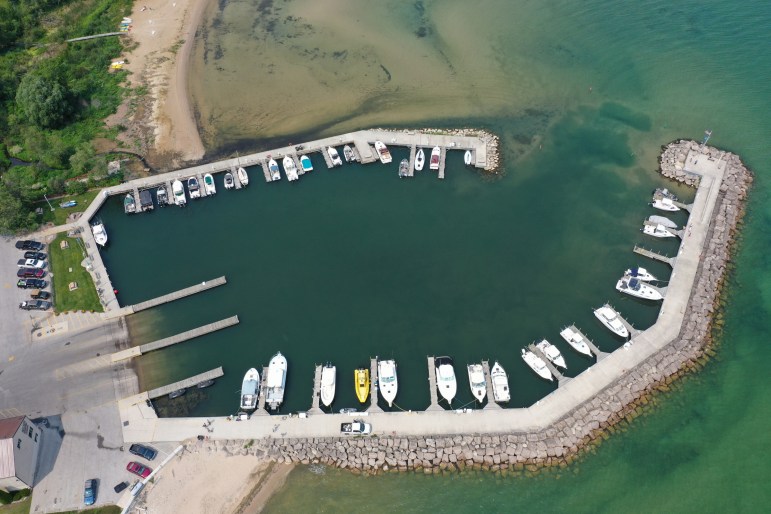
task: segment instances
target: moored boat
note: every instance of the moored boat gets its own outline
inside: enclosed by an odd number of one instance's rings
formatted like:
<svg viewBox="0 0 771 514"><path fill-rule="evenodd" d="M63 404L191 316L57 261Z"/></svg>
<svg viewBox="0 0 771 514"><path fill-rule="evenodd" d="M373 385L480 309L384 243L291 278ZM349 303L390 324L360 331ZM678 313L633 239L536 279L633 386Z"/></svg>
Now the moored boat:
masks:
<svg viewBox="0 0 771 514"><path fill-rule="evenodd" d="M666 188L657 188L653 190L652 194L654 198L667 198L674 201L679 201L679 198L673 193Z"/></svg>
<svg viewBox="0 0 771 514"><path fill-rule="evenodd" d="M662 198L658 199L655 199L651 204L654 208L665 211L672 212L679 211L680 209L678 206L674 205L673 200L666 198Z"/></svg>
<svg viewBox="0 0 771 514"><path fill-rule="evenodd" d="M643 281L647 282L658 281L658 279L644 268L637 266L626 270L624 274L632 278L636 278Z"/></svg>
<svg viewBox="0 0 771 514"><path fill-rule="evenodd" d="M289 156L285 156L283 160L283 165L286 176L289 181L295 181L299 179L299 175L298 174L296 165L293 159Z"/></svg>
<svg viewBox="0 0 771 514"><path fill-rule="evenodd" d="M250 368L246 373L242 382L240 406L241 410L252 410L256 409L258 403L260 378L259 373L256 368Z"/></svg>
<svg viewBox="0 0 771 514"><path fill-rule="evenodd" d="M375 141L375 148L378 154L380 160L382 164L387 164L392 162L392 157L389 150L386 146L382 141Z"/></svg>
<svg viewBox="0 0 771 514"><path fill-rule="evenodd" d="M169 204L168 194L164 186L159 186L156 192L156 199L159 207L164 207Z"/></svg>
<svg viewBox="0 0 771 514"><path fill-rule="evenodd" d="M425 163L425 153L423 149L419 148L416 154L415 161L415 170L418 171L422 171Z"/></svg>
<svg viewBox="0 0 771 514"><path fill-rule="evenodd" d="M440 163L440 158L441 150L439 146L435 146L432 150L429 166L431 170L438 170Z"/></svg>
<svg viewBox="0 0 771 514"><path fill-rule="evenodd" d="M173 197L175 205L182 207L186 205L186 197L183 184L180 180L175 180L172 184L172 189Z"/></svg>
<svg viewBox="0 0 771 514"><path fill-rule="evenodd" d="M501 365L496 361L491 369L490 374L493 391L494 401L498 403L504 403L510 401L510 394L507 374Z"/></svg>
<svg viewBox="0 0 771 514"><path fill-rule="evenodd" d="M329 146L328 148L327 146L327 151L328 155L330 158L334 167L341 166L342 166L342 161L339 155L339 154L335 148L331 146Z"/></svg>
<svg viewBox="0 0 771 514"><path fill-rule="evenodd" d="M487 393L487 387L482 364L476 363L467 365L467 369L470 387L473 395L478 402L482 403Z"/></svg>
<svg viewBox="0 0 771 514"><path fill-rule="evenodd" d="M469 150L467 150L464 155L464 162L466 166L470 166L472 161L472 152Z"/></svg>
<svg viewBox="0 0 771 514"><path fill-rule="evenodd" d="M183 389L179 389L171 392L168 396L169 399L174 399L182 396L186 393L186 389L184 387Z"/></svg>
<svg viewBox="0 0 771 514"><path fill-rule="evenodd" d="M356 395L360 403L365 403L370 393L370 382L369 369L363 368L359 368L354 371L354 378Z"/></svg>
<svg viewBox="0 0 771 514"><path fill-rule="evenodd" d="M214 385L215 381L214 379L210 379L196 384L196 388L200 389L207 388L213 385Z"/></svg>
<svg viewBox="0 0 771 514"><path fill-rule="evenodd" d="M320 390L320 395L322 404L328 407L331 405L334 399L336 386L336 367L330 363L328 363L322 368Z"/></svg>
<svg viewBox="0 0 771 514"><path fill-rule="evenodd" d="M92 231L95 241L98 245L103 247L106 246L108 239L105 227L102 221L97 218L91 226Z"/></svg>
<svg viewBox="0 0 771 514"><path fill-rule="evenodd" d="M452 358L445 356L435 358L436 374L436 384L439 394L449 403L451 403L457 391L457 381L455 376Z"/></svg>
<svg viewBox="0 0 771 514"><path fill-rule="evenodd" d="M561 336L572 348L578 352L591 357L592 353L590 348L582 336L582 335L573 330L569 327L565 327L560 333Z"/></svg>
<svg viewBox="0 0 771 514"><path fill-rule="evenodd" d="M300 160L301 166L304 172L314 171L313 170L313 166L310 158L306 155L301 155Z"/></svg>
<svg viewBox="0 0 771 514"><path fill-rule="evenodd" d="M207 195L216 195L216 186L213 177L210 173L204 174L204 185Z"/></svg>
<svg viewBox="0 0 771 514"><path fill-rule="evenodd" d="M550 343L545 339L543 339L535 345L554 365L565 369L567 368L566 363L561 353L557 347Z"/></svg>
<svg viewBox="0 0 771 514"><path fill-rule="evenodd" d="M235 186L234 178L232 173L230 172L226 172L224 176L224 185L225 189L229 190L234 188Z"/></svg>
<svg viewBox="0 0 771 514"><path fill-rule="evenodd" d="M390 408L394 401L398 391L397 368L395 361L391 359L391 360L378 361L378 387L381 395L388 404Z"/></svg>
<svg viewBox="0 0 771 514"><path fill-rule="evenodd" d="M345 145L343 149L344 158L347 163L355 162L356 160L354 153L350 145Z"/></svg>
<svg viewBox="0 0 771 514"><path fill-rule="evenodd" d="M124 212L127 214L136 213L136 205L135 200L133 194L129 193L124 197Z"/></svg>
<svg viewBox="0 0 771 514"><path fill-rule="evenodd" d="M279 180L281 178L280 171L279 167L275 159L271 158L268 163L268 166L272 181Z"/></svg>
<svg viewBox="0 0 771 514"><path fill-rule="evenodd" d="M649 235L653 237L660 238L673 238L677 235L675 234L661 224L652 225L650 224L645 224L642 230L644 234Z"/></svg>
<svg viewBox="0 0 771 514"><path fill-rule="evenodd" d="M616 290L623 293L636 297L649 300L658 301L663 299L663 296L659 290L644 282L639 279L625 276L617 281Z"/></svg>
<svg viewBox="0 0 771 514"><path fill-rule="evenodd" d="M247 171L243 167L239 166L237 170L237 174L239 181L242 185L243 186L247 186L249 183L249 179Z"/></svg>
<svg viewBox="0 0 771 514"><path fill-rule="evenodd" d="M269 364L267 372L266 385L266 403L271 410L277 410L283 401L285 389L287 370L287 362L285 357L279 352L274 355Z"/></svg>
<svg viewBox="0 0 771 514"><path fill-rule="evenodd" d="M660 224L668 228L677 229L678 225L673 221L664 216L652 215L648 217L648 221L655 223Z"/></svg>
<svg viewBox="0 0 771 514"><path fill-rule="evenodd" d="M521 351L521 357L532 370L542 378L551 381L553 380L551 373L542 359L529 350L523 349Z"/></svg>
<svg viewBox="0 0 771 514"><path fill-rule="evenodd" d="M606 305L595 310L594 313L597 318L604 326L617 335L625 339L629 337L629 332L626 327L621 321L616 311L608 305Z"/></svg>
<svg viewBox="0 0 771 514"><path fill-rule="evenodd" d="M187 181L188 191L191 199L198 199L201 195L200 190L200 186L196 177L189 177Z"/></svg>
<svg viewBox="0 0 771 514"><path fill-rule="evenodd" d="M398 174L400 178L408 177L409 176L408 171L409 173L409 161L406 159L402 159L399 167Z"/></svg>

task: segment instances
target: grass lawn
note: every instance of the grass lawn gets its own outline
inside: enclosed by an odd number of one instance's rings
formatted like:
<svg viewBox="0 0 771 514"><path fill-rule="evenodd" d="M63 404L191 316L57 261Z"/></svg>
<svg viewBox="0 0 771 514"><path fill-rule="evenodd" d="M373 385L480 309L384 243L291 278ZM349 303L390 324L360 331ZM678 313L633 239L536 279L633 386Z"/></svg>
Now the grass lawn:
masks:
<svg viewBox="0 0 771 514"><path fill-rule="evenodd" d="M107 506L103 507L99 507L91 509L87 509L76 511L70 511L59 513L62 514L119 514L123 510L119 507L115 506Z"/></svg>
<svg viewBox="0 0 771 514"><path fill-rule="evenodd" d="M54 309L59 312L82 310L99 312L103 311L95 286L89 273L81 264L84 258L84 253L82 247L82 241L78 238L70 238L61 233L48 247L53 286ZM69 287L70 282L77 282L79 288L70 292ZM61 243L64 239L69 243L69 248L61 249Z"/></svg>
<svg viewBox="0 0 771 514"><path fill-rule="evenodd" d="M53 222L55 226L62 225L67 223L67 217L71 214L77 212L83 212L99 193L100 189L94 189L79 195L68 195L49 200L55 211L51 211L48 203L44 200L34 206L39 207L43 209L42 217L39 217L41 223ZM66 208L60 207L60 204L69 200L73 200L77 202L77 206Z"/></svg>
<svg viewBox="0 0 771 514"><path fill-rule="evenodd" d="M28 497L24 500L19 502L7 505L0 506L0 514L27 514L30 512L31 502L31 498Z"/></svg>

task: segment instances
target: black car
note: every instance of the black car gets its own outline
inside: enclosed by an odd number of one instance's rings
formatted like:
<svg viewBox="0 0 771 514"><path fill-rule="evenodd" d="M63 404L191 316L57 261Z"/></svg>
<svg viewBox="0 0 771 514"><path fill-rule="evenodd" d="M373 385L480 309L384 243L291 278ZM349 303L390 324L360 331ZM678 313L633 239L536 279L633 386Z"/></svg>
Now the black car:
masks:
<svg viewBox="0 0 771 514"><path fill-rule="evenodd" d="M36 290L31 291L31 298L35 299L48 300L49 300L52 296L50 292L38 289L34 289Z"/></svg>
<svg viewBox="0 0 771 514"><path fill-rule="evenodd" d="M28 240L24 240L20 241L17 241L15 245L17 249L25 250L42 251L45 247L45 245L36 241Z"/></svg>
<svg viewBox="0 0 771 514"><path fill-rule="evenodd" d="M144 458L151 461L157 456L157 451L153 448L139 444L132 444L129 449L129 452L133 454Z"/></svg>
<svg viewBox="0 0 771 514"><path fill-rule="evenodd" d="M17 281L17 287L25 289L40 289L44 288L48 285L45 280L28 278L26 279L22 279Z"/></svg>
<svg viewBox="0 0 771 514"><path fill-rule="evenodd" d="M44 260L47 258L47 254L43 252L30 251L26 251L24 254L24 258L27 259Z"/></svg>
<svg viewBox="0 0 771 514"><path fill-rule="evenodd" d="M129 485L129 483L125 481L124 481L114 486L114 492L119 493L126 489Z"/></svg>
<svg viewBox="0 0 771 514"><path fill-rule="evenodd" d="M51 306L51 302L46 301L42 300L33 300L29 301L24 301L19 304L19 308L25 310L48 310Z"/></svg>
<svg viewBox="0 0 771 514"><path fill-rule="evenodd" d="M45 276L45 272L43 269L35 268L28 268L20 268L17 272L17 277L22 278L42 278Z"/></svg>

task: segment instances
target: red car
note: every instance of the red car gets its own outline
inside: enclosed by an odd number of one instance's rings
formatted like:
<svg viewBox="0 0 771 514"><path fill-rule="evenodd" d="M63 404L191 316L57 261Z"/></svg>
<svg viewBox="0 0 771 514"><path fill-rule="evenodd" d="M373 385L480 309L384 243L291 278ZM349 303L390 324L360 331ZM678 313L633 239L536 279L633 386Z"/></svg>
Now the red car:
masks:
<svg viewBox="0 0 771 514"><path fill-rule="evenodd" d="M147 478L152 472L152 469L134 461L128 463L126 469L130 472L143 478Z"/></svg>
<svg viewBox="0 0 771 514"><path fill-rule="evenodd" d="M22 267L17 272L17 277L22 278L43 278L46 274L43 269L36 268L32 268Z"/></svg>

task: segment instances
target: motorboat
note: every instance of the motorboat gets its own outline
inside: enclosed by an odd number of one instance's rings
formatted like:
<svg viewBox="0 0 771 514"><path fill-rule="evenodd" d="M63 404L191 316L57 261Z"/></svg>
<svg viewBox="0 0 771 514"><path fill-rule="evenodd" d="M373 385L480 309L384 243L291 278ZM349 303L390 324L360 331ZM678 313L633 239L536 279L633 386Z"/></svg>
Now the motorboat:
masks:
<svg viewBox="0 0 771 514"><path fill-rule="evenodd" d="M196 384L196 388L201 389L207 388L215 384L215 380L213 379L203 381Z"/></svg>
<svg viewBox="0 0 771 514"><path fill-rule="evenodd" d="M310 158L306 155L302 155L300 158L300 163L303 171L306 172L313 171L313 166Z"/></svg>
<svg viewBox="0 0 771 514"><path fill-rule="evenodd" d="M529 350L523 349L522 348L521 353L522 358L531 369L542 378L551 381L553 380L551 373L542 359Z"/></svg>
<svg viewBox="0 0 771 514"><path fill-rule="evenodd" d="M632 278L636 278L643 281L647 282L658 281L658 279L644 268L638 266L626 270L624 274Z"/></svg>
<svg viewBox="0 0 771 514"><path fill-rule="evenodd" d="M378 387L383 398L388 404L390 408L394 401L398 391L397 368L395 361L391 359L388 360L378 361Z"/></svg>
<svg viewBox="0 0 771 514"><path fill-rule="evenodd" d="M91 226L93 235L96 243L100 246L104 247L107 244L108 238L105 227L102 221L97 219Z"/></svg>
<svg viewBox="0 0 771 514"><path fill-rule="evenodd" d="M77 201L73 200L67 200L69 201L62 202L60 203L60 207L63 208L69 208L74 207L77 205Z"/></svg>
<svg viewBox="0 0 771 514"><path fill-rule="evenodd" d="M169 203L168 198L168 194L164 186L159 186L156 192L156 199L159 207L165 207Z"/></svg>
<svg viewBox="0 0 771 514"><path fill-rule="evenodd" d="M575 331L570 327L565 327L560 333L561 337L575 350L580 353L591 357L592 355L591 350L587 343L584 339L582 335Z"/></svg>
<svg viewBox="0 0 771 514"><path fill-rule="evenodd" d="M287 362L285 357L279 352L272 357L268 367L266 382L266 403L270 409L277 410L283 401L286 383L287 367Z"/></svg>
<svg viewBox="0 0 771 514"><path fill-rule="evenodd" d="M406 159L402 159L400 163L399 169L398 173L400 178L409 177L409 161Z"/></svg>
<svg viewBox="0 0 771 514"><path fill-rule="evenodd" d="M659 199L655 199L651 204L652 207L664 211L675 212L680 210L680 208L674 204L673 200L669 198L661 198Z"/></svg>
<svg viewBox="0 0 771 514"><path fill-rule="evenodd" d="M274 159L270 159L268 165L269 170L271 177L271 181L275 181L281 178L279 167L277 163Z"/></svg>
<svg viewBox="0 0 771 514"><path fill-rule="evenodd" d="M536 347L556 366L566 369L567 367L565 361L558 348L549 342L545 338L536 344Z"/></svg>
<svg viewBox="0 0 771 514"><path fill-rule="evenodd" d="M480 364L476 363L467 365L467 369L470 387L473 395L479 403L483 402L487 393L487 389L483 366Z"/></svg>
<svg viewBox="0 0 771 514"><path fill-rule="evenodd" d="M677 229L678 225L673 221L664 216L652 215L648 217L648 221L653 223L660 224L668 228Z"/></svg>
<svg viewBox="0 0 771 514"><path fill-rule="evenodd" d="M378 154L380 160L382 164L387 164L392 162L392 157L389 150L386 146L382 141L375 141L375 148Z"/></svg>
<svg viewBox="0 0 771 514"><path fill-rule="evenodd" d="M205 190L207 195L216 195L216 186L214 182L213 176L209 173L204 175L204 184Z"/></svg>
<svg viewBox="0 0 771 514"><path fill-rule="evenodd" d="M334 399L336 386L336 367L330 363L328 363L322 368L321 377L321 386L320 395L322 404L327 407L331 405Z"/></svg>
<svg viewBox="0 0 771 514"><path fill-rule="evenodd" d="M172 192L175 205L182 207L186 206L186 197L184 189L183 184L180 180L175 180L172 184Z"/></svg>
<svg viewBox="0 0 771 514"><path fill-rule="evenodd" d="M439 146L435 146L432 150L429 167L430 167L430 170L439 170L440 158L441 150Z"/></svg>
<svg viewBox="0 0 771 514"><path fill-rule="evenodd" d="M237 170L237 174L239 181L242 185L243 187L248 186L249 182L249 178L246 169L240 166L239 166Z"/></svg>
<svg viewBox="0 0 771 514"><path fill-rule="evenodd" d="M251 368L246 373L242 382L240 406L240 410L252 410L256 409L258 403L260 379L259 373L256 368Z"/></svg>
<svg viewBox="0 0 771 514"><path fill-rule="evenodd" d="M283 160L283 165L286 176L289 181L295 181L299 179L299 175L298 174L296 165L293 159L289 156L285 156Z"/></svg>
<svg viewBox="0 0 771 514"><path fill-rule="evenodd" d="M189 177L187 181L188 189L189 194L191 199L197 199L201 197L200 186L196 177Z"/></svg>
<svg viewBox="0 0 771 514"><path fill-rule="evenodd" d="M660 224L653 225L649 224L645 224L642 230L644 234L649 235L653 237L660 238L673 238L677 235L673 233L668 229Z"/></svg>
<svg viewBox="0 0 771 514"><path fill-rule="evenodd" d="M663 296L659 290L651 286L645 282L637 278L633 278L625 276L617 281L616 290L623 293L636 297L649 300L658 301L663 299Z"/></svg>
<svg viewBox="0 0 771 514"><path fill-rule="evenodd" d="M415 166L415 171L422 171L425 163L425 153L423 149L419 148L416 154L414 167Z"/></svg>
<svg viewBox="0 0 771 514"><path fill-rule="evenodd" d="M369 369L363 368L359 368L354 371L354 378L356 395L360 403L365 403L370 393L370 382Z"/></svg>
<svg viewBox="0 0 771 514"><path fill-rule="evenodd" d="M356 158L352 149L350 145L345 145L343 149L344 158L347 163L355 162Z"/></svg>
<svg viewBox="0 0 771 514"><path fill-rule="evenodd" d="M331 146L327 147L327 152L332 162L333 166L333 167L342 166L342 161L339 155L339 154L335 148Z"/></svg>
<svg viewBox="0 0 771 514"><path fill-rule="evenodd" d="M182 396L186 393L187 389L183 388L171 392L168 396L169 399L173 399L178 398Z"/></svg>
<svg viewBox="0 0 771 514"><path fill-rule="evenodd" d="M129 193L124 197L124 212L127 214L136 213L136 203L133 194Z"/></svg>
<svg viewBox="0 0 771 514"><path fill-rule="evenodd" d="M234 178L232 173L230 172L226 172L224 176L224 185L225 189L229 190L234 188L235 186Z"/></svg>
<svg viewBox="0 0 771 514"><path fill-rule="evenodd" d="M457 391L457 381L454 371L452 358L445 356L435 358L436 376L436 384L439 394L449 403L451 403L455 396Z"/></svg>
<svg viewBox="0 0 771 514"><path fill-rule="evenodd" d="M614 309L607 305L606 305L595 310L594 313L597 318L604 326L617 335L625 339L629 337L629 332L626 327L621 321L618 315Z"/></svg>
<svg viewBox="0 0 771 514"><path fill-rule="evenodd" d="M359 411L355 408L341 408L339 411L340 414L349 414L347 415L354 414L359 414Z"/></svg>
<svg viewBox="0 0 771 514"><path fill-rule="evenodd" d="M677 196L666 188L657 188L652 192L653 198L667 198L674 201L678 201L679 199Z"/></svg>
<svg viewBox="0 0 771 514"><path fill-rule="evenodd" d="M491 369L490 374L492 384L494 401L498 403L504 403L510 401L510 394L507 374L501 365L496 361Z"/></svg>
<svg viewBox="0 0 771 514"><path fill-rule="evenodd" d="M149 189L144 189L139 191L139 200L138 211L141 212L149 211L154 209L154 204L152 199L152 195Z"/></svg>
<svg viewBox="0 0 771 514"><path fill-rule="evenodd" d="M469 150L467 150L464 155L464 162L466 166L470 166L472 161L472 152Z"/></svg>

